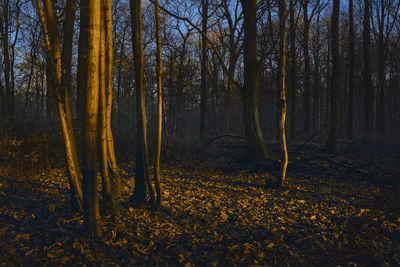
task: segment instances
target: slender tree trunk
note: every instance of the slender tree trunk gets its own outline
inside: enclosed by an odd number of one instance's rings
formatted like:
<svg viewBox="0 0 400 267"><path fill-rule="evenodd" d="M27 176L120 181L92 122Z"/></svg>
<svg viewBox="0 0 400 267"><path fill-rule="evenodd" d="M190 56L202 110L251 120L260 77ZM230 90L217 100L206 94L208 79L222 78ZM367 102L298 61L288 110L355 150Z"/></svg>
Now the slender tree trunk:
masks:
<svg viewBox="0 0 400 267"><path fill-rule="evenodd" d="M371 69L371 46L370 41L371 43L370 36L370 0L364 0L364 16L363 27L364 25L363 34L363 43L364 77L364 121L364 125L365 135L367 136L371 134L372 126L372 121L373 109L372 102L373 104L372 97L372 92Z"/></svg>
<svg viewBox="0 0 400 267"><path fill-rule="evenodd" d="M108 164L107 134L107 126L106 103L107 102L106 95L105 72L105 27L104 0L101 0L100 17L100 43L99 47L100 51L99 70L99 75L100 109L100 137L101 159L101 170L103 186L102 188L103 198L104 207L107 213L113 214L115 211L115 205L113 196L112 191L112 187L110 179Z"/></svg>
<svg viewBox="0 0 400 267"><path fill-rule="evenodd" d="M355 53L354 48L355 44L354 29L354 13L353 0L349 0L349 61L350 59L349 66L349 96L348 119L348 126L347 137L349 140L353 140L353 135L354 129L353 125L354 117L354 84L355 62Z"/></svg>
<svg viewBox="0 0 400 267"><path fill-rule="evenodd" d="M148 159L147 132L147 120L146 116L145 93L144 74L143 57L142 34L142 23L141 0L130 0L132 27L132 36L134 60L135 78L136 85L137 129L136 160L135 188L130 200L132 202L136 204L142 204L146 202L146 183L149 190L151 204L154 203L154 196L152 186L149 182Z"/></svg>
<svg viewBox="0 0 400 267"><path fill-rule="evenodd" d="M31 62L30 67L30 72L28 78L28 82L25 97L25 101L22 114L25 116L27 107L28 107L29 97L31 86L33 76L34 72L34 59L33 44L31 44L32 46L30 54L30 58Z"/></svg>
<svg viewBox="0 0 400 267"><path fill-rule="evenodd" d="M200 88L201 86L200 107L200 138L203 136L204 132L205 123L205 119L207 104L208 97L207 92L207 68L206 64L207 60L207 43L206 36L207 32L208 10L208 0L201 0L202 10L202 30L204 34L202 37L202 45L201 68L201 83Z"/></svg>
<svg viewBox="0 0 400 267"><path fill-rule="evenodd" d="M162 200L160 180L160 161L161 151L162 131L162 127L163 99L162 76L162 68L161 45L160 23L159 6L159 1L155 0L155 7L156 29L157 56L157 81L158 101L158 105L157 110L158 108L157 119L157 140L155 161L154 174L154 178L156 193L156 204L160 205Z"/></svg>
<svg viewBox="0 0 400 267"><path fill-rule="evenodd" d="M65 10L66 18L63 27L63 44L62 48L61 71L61 93L64 98L65 104L66 119L69 131L69 135L71 140L71 147L73 160L75 163L77 170L78 168L78 152L77 154L75 135L73 127L73 120L71 107L69 95L70 95L72 85L71 82L72 78L71 77L72 48L75 17L76 9L76 0L67 0ZM71 186L71 206L75 209L77 208L76 203L82 200L75 199L77 194L76 193L75 186ZM78 170L78 177L73 179L78 179L76 187L81 187L82 174Z"/></svg>
<svg viewBox="0 0 400 267"><path fill-rule="evenodd" d="M310 67L309 44L309 30L310 24L308 16L308 2L303 6L304 26L303 44L304 58L304 108L305 112L304 123L304 130L307 135L310 133L310 107L311 103L310 84Z"/></svg>
<svg viewBox="0 0 400 267"><path fill-rule="evenodd" d="M383 31L383 25L379 31L378 44L378 78L380 90L379 97L376 102L378 119L377 120L377 133L384 137L385 133L385 93L386 89L385 66L386 61L385 54L385 49Z"/></svg>
<svg viewBox="0 0 400 267"><path fill-rule="evenodd" d="M5 104L8 118L12 115L11 98L11 84L10 79L11 72L9 46L9 3L4 2L2 5L2 14L0 14L0 31L2 43L2 50L4 65L3 73L5 81Z"/></svg>
<svg viewBox="0 0 400 267"><path fill-rule="evenodd" d="M285 184L286 180L286 171L288 163L288 153L286 143L285 123L286 119L286 110L287 106L286 99L286 86L285 82L286 76L286 27L287 7L286 0L279 0L279 33L280 37L279 44L279 51L280 55L279 60L279 66L278 70L280 90L280 115L279 130L281 145L281 150L283 157L281 167L281 174L280 179L281 185Z"/></svg>
<svg viewBox="0 0 400 267"><path fill-rule="evenodd" d="M327 147L328 151L333 152L337 152L337 141L339 125L339 110L338 103L340 82L339 41L339 18L340 4L340 0L333 0L333 8L331 26L332 58L332 67L331 90L331 102L330 100L331 107L330 126L328 138L327 143Z"/></svg>
<svg viewBox="0 0 400 267"><path fill-rule="evenodd" d="M97 164L98 124L99 96L99 57L101 40L100 37L100 30L101 16L100 12L101 6L96 0L88 0L89 5L88 14L89 27L87 30L87 44L86 79L86 91L84 139L83 168L84 214L85 227L92 236L100 236L102 234L98 195Z"/></svg>
<svg viewBox="0 0 400 267"><path fill-rule="evenodd" d="M113 96L112 79L113 55L113 48L112 25L112 0L105 0L105 82L106 90L105 94L106 98L106 115L107 137L107 150L108 164L112 187L112 191L114 196L120 195L122 191L121 181L116 159L114 147L114 138L113 138L111 121L112 119L112 100Z"/></svg>
<svg viewBox="0 0 400 267"><path fill-rule="evenodd" d="M259 76L257 67L256 42L257 27L256 22L256 15L257 5L256 0L241 0L243 10L244 22L244 48L243 52L244 58L244 85L242 89L243 109L243 114L245 126L247 146L246 156L248 160L264 160L267 156L267 152L259 123L258 102L258 80Z"/></svg>
<svg viewBox="0 0 400 267"><path fill-rule="evenodd" d="M114 144L111 126L112 98L112 45L112 27L111 0L102 0L101 21L100 68L100 94L101 142L102 166L103 188L103 198L107 211L112 214L116 212L115 205L115 198L121 193L121 187L120 178L115 156L114 148Z"/></svg>
<svg viewBox="0 0 400 267"><path fill-rule="evenodd" d="M294 13L295 7L294 0L290 0L290 69L290 99L291 103L290 110L290 137L293 142L296 138L296 116L297 94L297 75L296 52L296 29Z"/></svg>
<svg viewBox="0 0 400 267"><path fill-rule="evenodd" d="M42 7L40 0L36 0L36 7L43 29L48 56L47 57L53 69L50 76L54 81L55 87L55 91L57 98L57 103L59 118L64 139L67 160L67 164L69 172L68 176L71 188L74 191L76 200L81 210L82 208L82 201L83 197L81 185L82 175L78 162L77 155L75 138L73 129L71 109L67 87L61 88L62 77L60 40L57 33L56 22L56 18L53 6L53 1L49 0L45 0L45 13Z"/></svg>
<svg viewBox="0 0 400 267"><path fill-rule="evenodd" d="M77 123L79 132L83 129L84 125L85 103L86 91L85 93L86 81L86 66L87 54L86 47L88 35L87 34L88 25L89 21L87 20L88 14L88 10L89 6L88 0L80 0L80 27L78 48L77 85L77 92L76 111Z"/></svg>

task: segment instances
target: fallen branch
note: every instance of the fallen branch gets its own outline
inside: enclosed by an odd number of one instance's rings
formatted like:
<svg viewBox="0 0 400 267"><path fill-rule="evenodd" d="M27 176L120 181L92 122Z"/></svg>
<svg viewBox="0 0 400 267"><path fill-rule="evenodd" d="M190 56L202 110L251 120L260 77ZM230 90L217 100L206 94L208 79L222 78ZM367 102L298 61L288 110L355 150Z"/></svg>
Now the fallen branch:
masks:
<svg viewBox="0 0 400 267"><path fill-rule="evenodd" d="M367 175L368 173L367 171L358 169L352 166L345 163L336 161L328 157L324 156L312 156L314 157L305 158L293 161L290 161L291 168L292 167L294 167L300 164L308 164L312 161L319 160L325 161L333 164L350 170L356 172L360 174ZM321 167L324 167L322 166L318 165Z"/></svg>
<svg viewBox="0 0 400 267"><path fill-rule="evenodd" d="M211 144L215 141L221 138L225 137L236 138L244 140L245 138L241 136L232 134L224 134L217 136L213 138L196 152L199 153L200 153Z"/></svg>
<svg viewBox="0 0 400 267"><path fill-rule="evenodd" d="M297 152L302 148L305 146L314 139L317 135L323 131L326 127L323 127L321 128L317 131L310 137L304 141L304 142L291 152L291 154L293 154Z"/></svg>
<svg viewBox="0 0 400 267"><path fill-rule="evenodd" d="M361 170L347 164L340 162L334 160L327 157L321 156L320 156L316 158L318 158L322 160L326 161L339 166L345 168L346 168L355 172L362 174L368 174L368 172L364 170Z"/></svg>

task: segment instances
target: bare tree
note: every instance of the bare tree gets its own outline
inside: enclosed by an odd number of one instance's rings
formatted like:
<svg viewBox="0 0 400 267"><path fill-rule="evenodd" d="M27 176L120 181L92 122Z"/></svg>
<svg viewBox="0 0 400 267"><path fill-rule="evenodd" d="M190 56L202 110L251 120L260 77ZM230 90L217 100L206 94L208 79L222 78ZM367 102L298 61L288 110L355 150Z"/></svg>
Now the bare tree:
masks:
<svg viewBox="0 0 400 267"><path fill-rule="evenodd" d="M337 143L339 124L339 110L338 103L340 83L339 41L339 18L340 4L340 0L333 0L333 9L331 23L332 62L331 92L331 108L330 125L327 143L327 147L328 151L333 152L337 152Z"/></svg>

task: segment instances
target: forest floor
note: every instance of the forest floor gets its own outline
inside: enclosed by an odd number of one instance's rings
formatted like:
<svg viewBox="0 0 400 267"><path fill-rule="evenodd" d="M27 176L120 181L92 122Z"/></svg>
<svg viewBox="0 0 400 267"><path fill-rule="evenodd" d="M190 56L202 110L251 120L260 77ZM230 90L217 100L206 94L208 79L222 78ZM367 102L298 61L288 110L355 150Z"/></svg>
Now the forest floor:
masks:
<svg viewBox="0 0 400 267"><path fill-rule="evenodd" d="M83 218L80 213L69 213L69 190L64 168L53 167L36 174L24 172L14 172L3 164L0 170L0 266L24 265L28 266L79 265L171 265L194 266L248 265L359 266L400 266L400 154L393 149L368 149L354 148L341 152L336 156L323 154L318 148L311 146L304 147L296 156L298 160L294 167L289 167L288 184L284 187L269 187L265 184L277 178L278 170L270 169L263 164L243 165L235 159L222 157L224 151L233 154L232 149L236 144L222 142L206 149L201 155L188 157L184 160L172 160L162 164L163 206L156 210L128 207L127 200L132 193L134 184L132 163L119 163L123 183L122 208L117 216L103 217L103 236L95 240L90 239L83 229Z"/></svg>

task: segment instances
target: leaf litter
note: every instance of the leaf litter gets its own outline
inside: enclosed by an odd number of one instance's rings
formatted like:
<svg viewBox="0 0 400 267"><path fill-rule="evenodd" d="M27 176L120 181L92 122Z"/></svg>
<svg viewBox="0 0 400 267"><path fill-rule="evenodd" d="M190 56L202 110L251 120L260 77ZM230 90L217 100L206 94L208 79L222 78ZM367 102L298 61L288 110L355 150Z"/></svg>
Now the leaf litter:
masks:
<svg viewBox="0 0 400 267"><path fill-rule="evenodd" d="M264 170L256 173L246 171L226 172L213 160L195 159L184 161L171 161L163 164L161 173L163 196L163 205L158 209L128 207L126 203L134 188L133 167L130 163L120 164L123 185L122 208L117 216L103 216L103 236L96 240L89 239L84 230L82 214L69 212L69 186L63 169L54 168L48 171L26 176L13 177L0 175L0 266L27 265L165 265L169 264L186 266L257 265L267 266L288 265L394 266L400 264L400 225L399 178L394 176L390 179L395 183L383 182L390 173L388 167L395 169L395 162L385 161L377 156L352 154L345 159L338 157L334 160L346 160L353 165L374 172L372 167L364 165L367 157L378 170L374 173L374 179L364 178L326 162L312 161L315 163L297 166L297 170L289 170L288 186L267 188L266 181L276 178L276 174Z"/></svg>

